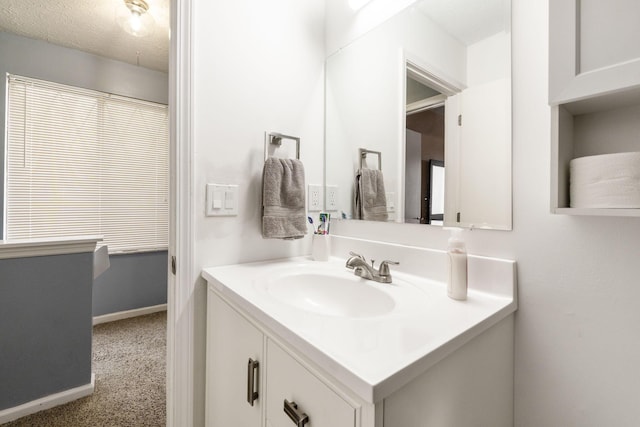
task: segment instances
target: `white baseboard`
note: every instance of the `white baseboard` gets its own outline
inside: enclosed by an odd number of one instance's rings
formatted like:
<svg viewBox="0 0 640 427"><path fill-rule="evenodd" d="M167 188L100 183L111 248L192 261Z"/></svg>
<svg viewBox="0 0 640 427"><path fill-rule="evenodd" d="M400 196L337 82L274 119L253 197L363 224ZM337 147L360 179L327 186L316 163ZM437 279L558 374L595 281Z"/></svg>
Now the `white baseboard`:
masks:
<svg viewBox="0 0 640 427"><path fill-rule="evenodd" d="M167 310L167 303L158 305L136 309L107 314L93 317L93 325L115 321L143 315L150 314Z"/></svg>
<svg viewBox="0 0 640 427"><path fill-rule="evenodd" d="M12 408L5 409L0 411L0 424L6 423L31 414L52 408L90 395L94 392L95 386L95 374L92 373L90 383L28 402Z"/></svg>

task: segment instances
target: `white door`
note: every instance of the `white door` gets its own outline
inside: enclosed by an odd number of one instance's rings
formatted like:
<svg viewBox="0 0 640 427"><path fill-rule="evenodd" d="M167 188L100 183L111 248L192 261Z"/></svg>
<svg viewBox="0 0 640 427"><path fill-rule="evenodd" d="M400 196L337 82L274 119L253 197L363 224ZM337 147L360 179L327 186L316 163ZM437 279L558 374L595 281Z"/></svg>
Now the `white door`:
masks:
<svg viewBox="0 0 640 427"><path fill-rule="evenodd" d="M462 93L462 114L460 162L458 179L460 184L460 200L461 223L467 226L472 225L479 227L486 226L500 228L511 225L511 156L510 113L505 106L504 100L508 97L508 80L498 79L493 81L468 88ZM465 111L473 111L475 114L465 114Z"/></svg>

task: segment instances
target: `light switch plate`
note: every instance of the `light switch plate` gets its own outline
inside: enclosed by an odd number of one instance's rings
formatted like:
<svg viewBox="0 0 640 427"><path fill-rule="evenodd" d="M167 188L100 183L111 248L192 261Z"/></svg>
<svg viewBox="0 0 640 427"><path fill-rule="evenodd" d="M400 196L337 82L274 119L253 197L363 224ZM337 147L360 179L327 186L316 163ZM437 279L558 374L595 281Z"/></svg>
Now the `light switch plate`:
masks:
<svg viewBox="0 0 640 427"><path fill-rule="evenodd" d="M206 216L238 216L238 185L212 184L206 184L206 191L205 212Z"/></svg>

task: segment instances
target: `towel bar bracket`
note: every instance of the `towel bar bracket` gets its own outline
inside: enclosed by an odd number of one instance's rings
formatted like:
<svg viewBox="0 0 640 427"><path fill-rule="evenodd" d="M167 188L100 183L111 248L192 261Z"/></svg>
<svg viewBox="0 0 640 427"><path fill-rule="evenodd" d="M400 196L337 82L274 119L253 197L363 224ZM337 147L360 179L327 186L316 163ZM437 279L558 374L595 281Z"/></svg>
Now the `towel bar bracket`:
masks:
<svg viewBox="0 0 640 427"><path fill-rule="evenodd" d="M378 170L382 170L381 163L381 152L379 151L374 151L363 148L359 148L360 158L360 167L361 169L365 168L366 162L365 164L366 157L367 159L367 154L374 154L378 156Z"/></svg>
<svg viewBox="0 0 640 427"><path fill-rule="evenodd" d="M265 161L269 156L268 151L269 144L277 146L281 146L283 139L291 140L296 142L296 159L300 160L300 138L279 133L275 132L267 132L265 136L265 145L264 149Z"/></svg>

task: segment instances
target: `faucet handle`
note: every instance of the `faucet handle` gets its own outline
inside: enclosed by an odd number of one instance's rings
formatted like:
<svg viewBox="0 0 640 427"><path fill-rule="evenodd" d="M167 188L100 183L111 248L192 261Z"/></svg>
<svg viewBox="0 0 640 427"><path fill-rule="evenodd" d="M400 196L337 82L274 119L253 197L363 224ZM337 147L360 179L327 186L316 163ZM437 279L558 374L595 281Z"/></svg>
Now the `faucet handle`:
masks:
<svg viewBox="0 0 640 427"><path fill-rule="evenodd" d="M390 271L388 266L389 264L394 265L398 265L401 263L394 261L386 260L381 262L379 269L379 274L387 276L390 275Z"/></svg>
<svg viewBox="0 0 640 427"><path fill-rule="evenodd" d="M347 261L345 265L346 267L350 269L354 269L354 265L352 264L355 258L360 260L364 263L366 263L366 262L365 258L361 255L351 251L349 253L350 257L351 256Z"/></svg>

